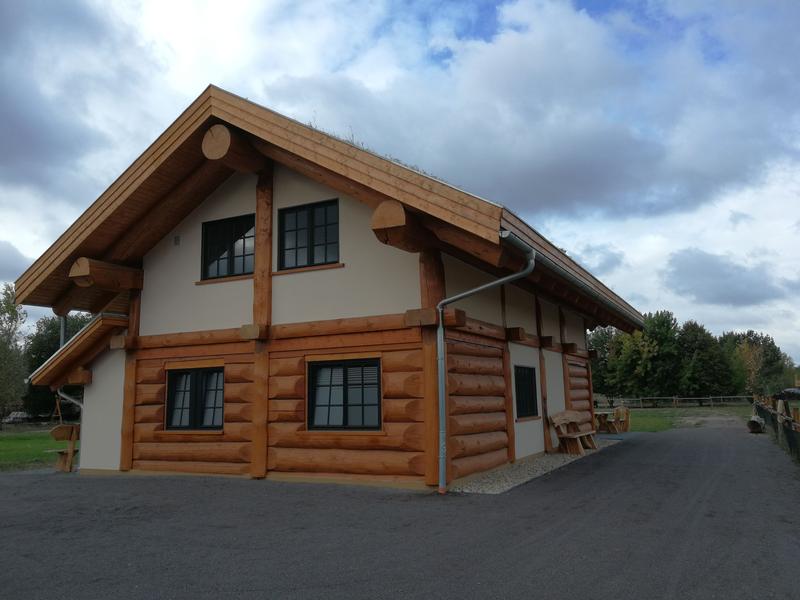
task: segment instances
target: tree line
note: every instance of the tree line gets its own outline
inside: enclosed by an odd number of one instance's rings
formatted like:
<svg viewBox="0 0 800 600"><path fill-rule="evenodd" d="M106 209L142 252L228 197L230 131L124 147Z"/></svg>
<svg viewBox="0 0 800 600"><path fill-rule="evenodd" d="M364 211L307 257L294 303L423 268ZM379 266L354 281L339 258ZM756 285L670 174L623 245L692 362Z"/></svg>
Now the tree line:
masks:
<svg viewBox="0 0 800 600"><path fill-rule="evenodd" d="M54 316L40 318L31 331L25 332L23 328L27 318L27 312L16 304L13 284L5 283L0 292L0 417L14 410L24 410L34 416L42 414L52 414L55 407L55 395L49 388L32 386L26 383L26 378L49 358L58 349L60 341L60 326L58 318ZM86 314L78 313L67 316L66 337L71 338L92 318Z"/></svg>
<svg viewBox="0 0 800 600"><path fill-rule="evenodd" d="M700 323L690 320L680 325L672 312L664 310L644 315L644 328L631 334L621 332L612 327L598 328L589 334L588 347L597 352L592 361L592 378L595 393L616 397L695 397L749 395L770 395L793 385L797 371L792 359L780 349L771 336L751 330L726 332L717 338Z"/></svg>

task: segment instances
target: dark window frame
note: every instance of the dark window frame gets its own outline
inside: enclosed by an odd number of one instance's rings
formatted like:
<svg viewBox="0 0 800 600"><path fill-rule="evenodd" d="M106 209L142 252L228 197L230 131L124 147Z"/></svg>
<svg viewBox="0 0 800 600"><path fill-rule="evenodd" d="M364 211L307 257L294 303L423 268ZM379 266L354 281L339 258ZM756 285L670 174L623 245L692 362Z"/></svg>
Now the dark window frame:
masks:
<svg viewBox="0 0 800 600"><path fill-rule="evenodd" d="M339 199L335 198L322 201L283 208L278 210L278 271L309 268L332 264L338 264L341 260L339 226L340 222ZM330 223L327 218L327 209L325 223L321 225L315 222L315 209L329 206L336 206L336 223ZM302 248L306 250L306 264L298 265L296 255L294 265L286 265L286 250L298 250ZM296 240L294 248L286 248L286 234L292 232L296 233L304 229L306 233L306 245L301 247ZM297 220L297 214L302 211L306 213L306 228L296 227L287 231L287 216L293 214ZM316 244L316 227L326 227L326 239L324 244ZM317 245L325 245L325 261L315 261L315 249ZM336 229L336 242L327 242L327 228L334 225ZM328 246L335 244L336 254L335 258L328 259Z"/></svg>
<svg viewBox="0 0 800 600"><path fill-rule="evenodd" d="M375 358L353 359L309 362L307 366L308 381L307 390L307 410L306 427L310 431L382 431L382 394L381 359ZM349 390L347 368L357 366L377 366L377 425L368 425L354 426L348 424ZM314 425L314 418L316 407L316 374L318 370L325 367L342 368L343 374L342 425ZM364 406L371 406L363 402L353 404L362 406L362 423L364 415Z"/></svg>
<svg viewBox="0 0 800 600"><path fill-rule="evenodd" d="M201 248L201 281L210 280L254 274L255 252L255 213L246 214L202 223ZM227 272L222 275L208 275L208 265L220 259L210 260L209 254L210 250L209 245L213 243L219 246L225 246L227 254ZM224 229L229 238L221 242L217 240L212 240L211 228ZM235 254L235 245L239 240L243 240L243 251L241 255ZM247 238L252 238L253 253L246 252L246 242ZM237 272L235 263L238 256L242 256L242 270ZM245 268L247 256L252 256L252 268L249 270ZM237 229L245 231L244 235L235 235ZM254 235L246 235L251 228Z"/></svg>
<svg viewBox="0 0 800 600"><path fill-rule="evenodd" d="M516 409L516 416L518 419L522 418L539 417L536 369L534 367L530 367L519 365L514 365L514 393ZM530 385L530 396L527 398L526 389L521 386L526 383Z"/></svg>
<svg viewBox="0 0 800 600"><path fill-rule="evenodd" d="M224 426L224 366L215 367L184 369L171 369L167 371L167 378L165 430L178 431L209 430L213 431L222 430ZM219 374L222 387L218 389L222 399L219 424L203 425L203 415L205 408L205 400L207 377L212 374ZM175 395L179 376L189 375L189 416L187 425L171 425L173 414L175 410Z"/></svg>

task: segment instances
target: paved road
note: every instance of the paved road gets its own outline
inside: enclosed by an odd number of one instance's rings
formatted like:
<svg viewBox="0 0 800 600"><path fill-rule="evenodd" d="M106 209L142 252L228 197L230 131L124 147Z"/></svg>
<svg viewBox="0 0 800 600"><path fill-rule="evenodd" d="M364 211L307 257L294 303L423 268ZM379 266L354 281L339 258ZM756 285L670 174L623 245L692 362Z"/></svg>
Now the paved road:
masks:
<svg viewBox="0 0 800 600"><path fill-rule="evenodd" d="M798 597L797 566L800 555L800 469L766 436L750 436L738 428L695 428L632 436L620 444L499 496L437 496L396 490L198 477L82 477L41 473L0 475L0 598L422 598L755 599Z"/></svg>

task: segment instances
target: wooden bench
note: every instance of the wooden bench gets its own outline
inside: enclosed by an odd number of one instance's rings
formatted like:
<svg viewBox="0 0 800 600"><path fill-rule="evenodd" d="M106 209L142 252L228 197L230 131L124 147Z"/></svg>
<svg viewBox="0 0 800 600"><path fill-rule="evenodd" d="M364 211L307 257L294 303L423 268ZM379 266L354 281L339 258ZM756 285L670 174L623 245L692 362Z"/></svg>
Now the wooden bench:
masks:
<svg viewBox="0 0 800 600"><path fill-rule="evenodd" d="M76 447L76 443L80 438L80 425L76 424L60 424L50 430L51 437L56 441L68 441L67 449L50 451L58 453L58 458L56 466L57 470L65 472L71 472L74 464L74 458L78 451Z"/></svg>
<svg viewBox="0 0 800 600"><path fill-rule="evenodd" d="M556 431L560 444L569 455L585 455L585 449L597 449L594 438L595 430L593 430L591 413L587 411L564 410L549 417L552 424Z"/></svg>
<svg viewBox="0 0 800 600"><path fill-rule="evenodd" d="M630 408L623 406L619 406L614 409L613 416L613 423L616 433L621 433L628 432L630 428Z"/></svg>

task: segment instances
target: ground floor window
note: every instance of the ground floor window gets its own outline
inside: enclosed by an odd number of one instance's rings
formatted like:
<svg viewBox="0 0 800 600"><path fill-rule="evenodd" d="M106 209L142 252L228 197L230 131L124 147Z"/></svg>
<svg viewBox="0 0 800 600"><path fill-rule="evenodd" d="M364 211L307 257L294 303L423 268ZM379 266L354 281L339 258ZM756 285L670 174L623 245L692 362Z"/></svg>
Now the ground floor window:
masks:
<svg viewBox="0 0 800 600"><path fill-rule="evenodd" d="M309 383L308 396L309 400L308 421L308 429L379 429L381 424L380 403L380 361L376 359L315 362L309 364Z"/></svg>
<svg viewBox="0 0 800 600"><path fill-rule="evenodd" d="M167 414L166 429L220 429L223 425L223 413L224 379L223 368L177 370L169 370L168 375Z"/></svg>
<svg viewBox="0 0 800 600"><path fill-rule="evenodd" d="M522 366L514 366L515 394L517 414L517 418L538 416L538 409L536 381L536 372L534 368Z"/></svg>

